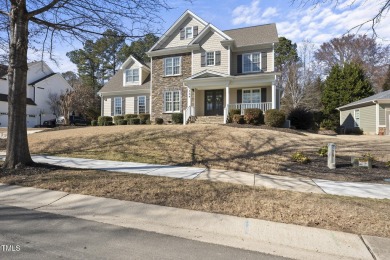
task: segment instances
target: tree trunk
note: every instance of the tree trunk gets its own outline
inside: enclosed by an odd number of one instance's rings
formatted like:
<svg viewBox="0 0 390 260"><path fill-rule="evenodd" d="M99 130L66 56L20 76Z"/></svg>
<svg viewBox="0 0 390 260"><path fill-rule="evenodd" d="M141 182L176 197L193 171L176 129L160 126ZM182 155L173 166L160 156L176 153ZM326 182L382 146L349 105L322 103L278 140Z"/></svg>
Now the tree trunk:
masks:
<svg viewBox="0 0 390 260"><path fill-rule="evenodd" d="M8 104L8 122L7 145L7 150L6 159L3 167L10 168L16 168L17 165L27 165L33 163L30 154L28 145L26 120L27 72L28 68L27 63L28 35L28 18L25 0L15 0L10 2L12 3L10 15L10 38L9 61L8 79L9 83Z"/></svg>

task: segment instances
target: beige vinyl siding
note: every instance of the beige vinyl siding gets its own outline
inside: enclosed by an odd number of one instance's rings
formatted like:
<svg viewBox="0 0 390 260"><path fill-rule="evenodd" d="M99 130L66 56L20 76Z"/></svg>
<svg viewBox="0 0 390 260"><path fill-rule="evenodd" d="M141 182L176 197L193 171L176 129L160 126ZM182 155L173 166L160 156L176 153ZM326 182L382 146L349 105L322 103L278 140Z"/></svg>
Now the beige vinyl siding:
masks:
<svg viewBox="0 0 390 260"><path fill-rule="evenodd" d="M216 33L211 31L203 37L199 43L201 48L200 50L194 51L193 58L193 69L192 73L195 74L202 71L207 69L226 74L228 74L228 66L229 68L228 59L228 48L221 45L220 41L224 39ZM209 66L201 67L201 54L204 52L210 52L213 51L221 51L221 64L216 66Z"/></svg>
<svg viewBox="0 0 390 260"><path fill-rule="evenodd" d="M205 26L195 19L189 17L183 22L179 28L174 31L173 31L171 35L159 49L176 47L189 45L188 44L194 39L192 38L188 39L180 40L180 29L187 27L194 26L198 26L198 34L202 31Z"/></svg>
<svg viewBox="0 0 390 260"><path fill-rule="evenodd" d="M140 84L141 84L145 81L149 74L149 73L150 72L145 69L141 69L141 71L142 75L140 75L141 79L142 80Z"/></svg>
<svg viewBox="0 0 390 260"><path fill-rule="evenodd" d="M237 75L237 56L246 53L250 53L259 52L263 53L266 52L267 54L267 71L265 72L271 72L273 71L272 64L273 58L273 54L272 49L268 48L266 49L260 49L247 51L233 52L232 51L231 60L231 74L233 75Z"/></svg>
<svg viewBox="0 0 390 260"><path fill-rule="evenodd" d="M346 110L344 111L340 111L340 125L345 127L348 128L353 128L355 127L354 122L355 122L354 115L354 111L359 108L360 114L360 128L363 130L364 134L375 134L376 132L376 105L370 105L372 106L361 107L353 109Z"/></svg>
<svg viewBox="0 0 390 260"><path fill-rule="evenodd" d="M103 115L106 116L111 116L111 98L105 98L103 104Z"/></svg>
<svg viewBox="0 0 390 260"><path fill-rule="evenodd" d="M134 114L135 112L135 98L133 97L126 97L125 100L125 114Z"/></svg>
<svg viewBox="0 0 390 260"><path fill-rule="evenodd" d="M239 90L235 89L229 89L229 98L230 100L229 99L230 102L228 103L233 104L238 103L237 100L237 91Z"/></svg>
<svg viewBox="0 0 390 260"><path fill-rule="evenodd" d="M386 107L388 111L389 109L390 111L390 104L380 104L379 107L379 125L385 125L386 123Z"/></svg>
<svg viewBox="0 0 390 260"><path fill-rule="evenodd" d="M204 91L202 90L195 90L195 102L196 106L195 111L196 115L202 116L203 114L204 116L204 97L205 99Z"/></svg>

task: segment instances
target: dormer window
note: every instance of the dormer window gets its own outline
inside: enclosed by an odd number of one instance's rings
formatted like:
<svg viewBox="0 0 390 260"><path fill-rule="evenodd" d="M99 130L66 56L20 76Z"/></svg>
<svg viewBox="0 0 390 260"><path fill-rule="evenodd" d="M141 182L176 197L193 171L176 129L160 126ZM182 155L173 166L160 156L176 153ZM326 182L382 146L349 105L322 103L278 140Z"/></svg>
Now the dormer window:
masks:
<svg viewBox="0 0 390 260"><path fill-rule="evenodd" d="M139 84L139 70L138 68L136 69L127 69L126 72L126 84Z"/></svg>
<svg viewBox="0 0 390 260"><path fill-rule="evenodd" d="M185 30L185 37L186 39L191 38L193 38L193 27L186 27Z"/></svg>

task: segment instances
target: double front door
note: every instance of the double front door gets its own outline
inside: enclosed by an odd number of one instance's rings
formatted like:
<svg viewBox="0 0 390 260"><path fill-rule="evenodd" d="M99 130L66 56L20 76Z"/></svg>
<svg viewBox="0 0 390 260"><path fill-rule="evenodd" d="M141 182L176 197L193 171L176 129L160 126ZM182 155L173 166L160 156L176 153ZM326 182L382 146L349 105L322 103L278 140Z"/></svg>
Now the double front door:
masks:
<svg viewBox="0 0 390 260"><path fill-rule="evenodd" d="M223 101L224 91L222 90L206 90L205 93L205 115L208 116L219 115L223 115L223 109L224 99Z"/></svg>

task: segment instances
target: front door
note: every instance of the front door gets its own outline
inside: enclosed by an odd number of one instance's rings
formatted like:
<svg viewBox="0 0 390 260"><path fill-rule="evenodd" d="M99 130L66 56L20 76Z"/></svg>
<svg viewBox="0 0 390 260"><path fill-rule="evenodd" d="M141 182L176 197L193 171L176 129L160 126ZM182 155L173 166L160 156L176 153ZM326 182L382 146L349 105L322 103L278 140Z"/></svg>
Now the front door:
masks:
<svg viewBox="0 0 390 260"><path fill-rule="evenodd" d="M223 102L224 104L223 97L223 90L206 90L205 93L205 115L208 116L219 115L223 115Z"/></svg>

